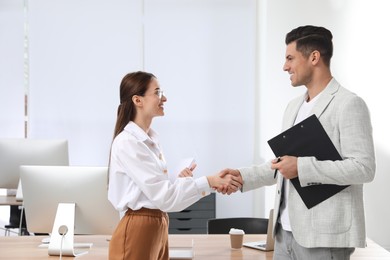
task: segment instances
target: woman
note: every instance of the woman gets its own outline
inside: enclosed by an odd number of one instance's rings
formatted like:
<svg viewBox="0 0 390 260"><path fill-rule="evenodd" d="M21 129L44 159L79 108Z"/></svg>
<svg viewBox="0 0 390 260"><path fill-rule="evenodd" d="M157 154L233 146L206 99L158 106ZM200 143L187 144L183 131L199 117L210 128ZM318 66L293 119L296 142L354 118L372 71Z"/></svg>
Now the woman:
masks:
<svg viewBox="0 0 390 260"><path fill-rule="evenodd" d="M237 190L242 184L238 182L236 177L230 175L223 179L217 175L197 178L187 177L192 175L192 169L184 169L174 183L168 180L166 164L156 134L150 127L154 117L164 115L164 104L167 100L159 86L157 79L153 74L142 72L136 72L125 75L120 86L120 104L118 108L118 114L111 151L110 164L110 172L108 198L114 206L123 216L112 237L109 248L109 259L114 260L118 259L151 260L169 260L168 239L168 225L169 221L166 212L182 210L209 194L212 188L228 187L232 190Z"/></svg>

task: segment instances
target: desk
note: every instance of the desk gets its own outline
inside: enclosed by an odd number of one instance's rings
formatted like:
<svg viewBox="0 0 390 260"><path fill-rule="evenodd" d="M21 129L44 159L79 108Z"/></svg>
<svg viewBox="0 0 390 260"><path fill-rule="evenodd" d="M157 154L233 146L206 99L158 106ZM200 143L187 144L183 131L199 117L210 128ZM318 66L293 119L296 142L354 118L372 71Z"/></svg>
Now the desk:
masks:
<svg viewBox="0 0 390 260"><path fill-rule="evenodd" d="M7 196L3 195L1 196L0 197L0 206L19 206L23 205L23 203L22 201L18 201L16 200L16 196Z"/></svg>
<svg viewBox="0 0 390 260"><path fill-rule="evenodd" d="M237 260L241 259L248 260L271 260L273 252L264 252L248 248L244 248L240 250L230 250L230 243L228 235L169 235L170 246L186 246L191 245L192 238L194 241L194 248L195 260L227 260L225 259ZM0 259L21 259L25 260L46 259L58 259L58 256L49 257L47 253L47 248L38 248L42 237L36 236L13 236L9 237L0 237ZM102 236L75 236L75 242L93 242L93 247L90 249L88 254L77 258L81 260L92 260L108 259L108 243L107 238L110 236ZM363 249L357 249L351 258L353 260L379 260L390 259L390 253L368 238L368 247ZM245 235L244 241L246 242L264 239L266 235ZM66 257L66 259L75 259L71 257Z"/></svg>

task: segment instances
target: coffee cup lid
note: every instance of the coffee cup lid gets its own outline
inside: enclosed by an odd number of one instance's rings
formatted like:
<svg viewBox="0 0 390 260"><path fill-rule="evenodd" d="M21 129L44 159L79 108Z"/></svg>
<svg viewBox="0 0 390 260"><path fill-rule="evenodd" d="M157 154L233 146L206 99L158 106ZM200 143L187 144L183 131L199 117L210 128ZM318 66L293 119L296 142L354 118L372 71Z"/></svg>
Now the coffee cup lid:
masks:
<svg viewBox="0 0 390 260"><path fill-rule="evenodd" d="M245 234L244 230L241 229L231 228L229 232L229 234Z"/></svg>

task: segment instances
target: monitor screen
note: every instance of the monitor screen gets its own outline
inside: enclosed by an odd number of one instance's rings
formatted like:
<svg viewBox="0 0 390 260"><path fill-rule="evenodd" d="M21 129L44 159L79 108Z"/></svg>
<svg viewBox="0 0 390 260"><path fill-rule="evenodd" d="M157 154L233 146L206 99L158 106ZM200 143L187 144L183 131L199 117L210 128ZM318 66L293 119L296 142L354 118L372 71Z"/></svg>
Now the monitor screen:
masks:
<svg viewBox="0 0 390 260"><path fill-rule="evenodd" d="M89 167L67 166L20 166L20 173L24 199L24 205L28 231L34 233L51 233L59 203L75 203L74 234L90 234L111 235L119 221L119 214L108 200L108 167Z"/></svg>
<svg viewBox="0 0 390 260"><path fill-rule="evenodd" d="M64 166L69 165L68 148L68 144L67 140L33 139L0 139L0 188L9 189L17 189L20 176L19 178L19 169L20 165L59 165Z"/></svg>

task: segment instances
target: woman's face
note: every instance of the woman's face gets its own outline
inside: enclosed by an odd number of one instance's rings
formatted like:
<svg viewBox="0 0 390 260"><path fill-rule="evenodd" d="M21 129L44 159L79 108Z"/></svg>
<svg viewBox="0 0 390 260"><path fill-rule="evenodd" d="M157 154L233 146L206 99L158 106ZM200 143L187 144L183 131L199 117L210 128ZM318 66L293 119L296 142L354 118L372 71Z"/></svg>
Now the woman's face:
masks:
<svg viewBox="0 0 390 260"><path fill-rule="evenodd" d="M153 118L153 117L160 116L164 116L164 104L167 100L167 99L163 94L162 90L161 90L158 82L157 79L153 78L149 84L148 89L143 97L144 101L144 107L146 114L147 114Z"/></svg>

